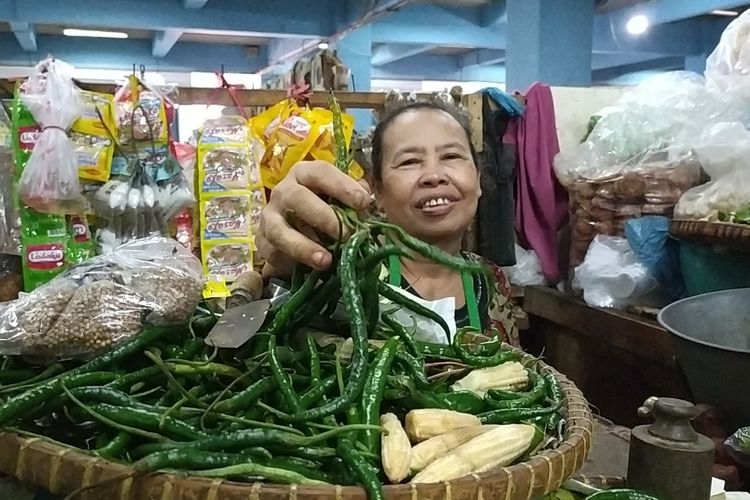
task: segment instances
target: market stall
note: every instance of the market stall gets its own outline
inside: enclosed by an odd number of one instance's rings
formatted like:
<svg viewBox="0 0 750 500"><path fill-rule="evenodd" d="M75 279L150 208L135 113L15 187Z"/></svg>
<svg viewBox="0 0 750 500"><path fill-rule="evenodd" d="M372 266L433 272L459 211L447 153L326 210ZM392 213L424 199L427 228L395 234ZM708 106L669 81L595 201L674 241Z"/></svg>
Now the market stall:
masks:
<svg viewBox="0 0 750 500"><path fill-rule="evenodd" d="M557 489L583 465L595 431L591 414L580 390L552 367L477 331L450 332L440 316L378 280L382 261L390 255L419 255L451 268L492 279L483 265L462 260L421 242L375 216L364 220L337 205L342 224L352 230L328 274L299 267L292 281L266 299L231 308L245 283L260 263L253 255L257 216L267 193L297 160L323 158L354 177L362 176L361 166L350 157L352 121L339 107L386 107L385 94L314 94L303 104L278 91L204 91L151 86L135 75L116 88L76 86L62 60L45 60L27 81L14 83L10 123L17 190L12 203L20 214L20 226L10 228L21 246L24 295L0 308L2 366L0 388L1 472L61 495L118 495L123 498L178 496L355 498L430 498L456 494L470 497L539 496ZM233 104L239 114L206 121L191 150L174 140L172 125L180 104L205 102ZM448 344L416 340L411 318L423 318L443 329ZM242 317L241 333L227 333L233 315ZM316 125L304 133L283 135L302 122ZM386 246L377 236L387 233L392 244ZM32 98L48 104L40 112ZM64 167L67 177L52 175Z"/></svg>

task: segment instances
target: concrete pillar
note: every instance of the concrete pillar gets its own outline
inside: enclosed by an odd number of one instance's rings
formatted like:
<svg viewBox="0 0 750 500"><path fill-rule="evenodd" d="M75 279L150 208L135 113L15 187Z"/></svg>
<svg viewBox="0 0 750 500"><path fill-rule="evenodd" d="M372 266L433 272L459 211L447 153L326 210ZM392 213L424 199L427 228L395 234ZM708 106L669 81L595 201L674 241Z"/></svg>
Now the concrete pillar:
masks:
<svg viewBox="0 0 750 500"><path fill-rule="evenodd" d="M589 86L591 82L591 62L594 4L591 0L507 0L508 29L506 54L507 84L507 91L524 90L535 81L558 86Z"/></svg>

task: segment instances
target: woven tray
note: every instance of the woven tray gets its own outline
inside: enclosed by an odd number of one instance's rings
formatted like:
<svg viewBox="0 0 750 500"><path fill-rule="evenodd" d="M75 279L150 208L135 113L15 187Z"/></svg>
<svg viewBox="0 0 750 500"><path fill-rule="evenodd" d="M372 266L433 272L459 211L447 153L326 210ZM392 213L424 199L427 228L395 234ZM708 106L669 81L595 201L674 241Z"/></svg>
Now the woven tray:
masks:
<svg viewBox="0 0 750 500"><path fill-rule="evenodd" d="M750 225L694 220L682 220L678 219L672 221L670 227L670 234L676 238L688 241L707 244L719 244L742 250L750 251Z"/></svg>
<svg viewBox="0 0 750 500"><path fill-rule="evenodd" d="M564 440L557 449L546 451L523 463L443 483L393 485L385 487L386 497L391 500L466 500L470 499L489 500L529 500L559 488L562 483L582 467L591 446L594 424L587 401L573 383L554 369L540 362L539 366L543 373L552 373L560 381L566 397L567 423ZM185 500L266 500L297 499L301 500L366 499L364 490L357 487L341 487L285 486L261 483L249 484L217 479L211 479L155 473L109 482L80 494L79 499L156 500L180 499ZM79 488L99 483L107 479L126 476L131 470L128 466L104 460L79 450L38 438L23 437L14 433L0 431L0 471L14 477L20 481L38 486L57 494L67 494Z"/></svg>

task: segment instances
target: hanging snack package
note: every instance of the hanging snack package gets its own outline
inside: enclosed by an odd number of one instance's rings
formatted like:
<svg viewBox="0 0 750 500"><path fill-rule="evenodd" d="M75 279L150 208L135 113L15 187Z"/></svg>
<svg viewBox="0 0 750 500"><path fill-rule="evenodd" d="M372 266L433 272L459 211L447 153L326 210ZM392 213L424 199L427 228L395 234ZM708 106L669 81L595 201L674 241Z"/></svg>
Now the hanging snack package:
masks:
<svg viewBox="0 0 750 500"><path fill-rule="evenodd" d="M202 252L203 268L205 276L215 276L220 278L227 282L232 282L240 275L245 272L253 270L253 245L251 240L218 240L214 241L202 241Z"/></svg>
<svg viewBox="0 0 750 500"><path fill-rule="evenodd" d="M236 145L220 145L214 146L200 145L198 149L199 182L200 190L204 193L244 190L259 183L260 179L259 170L253 154L252 146L238 144Z"/></svg>
<svg viewBox="0 0 750 500"><path fill-rule="evenodd" d="M265 150L261 163L263 183L266 188L272 189L283 179L294 164L305 159L310 152L322 131L321 127L325 122L326 116L307 108L300 108L292 100L287 99L252 119L252 131L264 142Z"/></svg>
<svg viewBox="0 0 750 500"><path fill-rule="evenodd" d="M251 195L247 193L230 193L219 195L206 195L200 205L201 226L202 230L201 235L202 240L212 240L250 237L252 228L251 211L253 205Z"/></svg>
<svg viewBox="0 0 750 500"><path fill-rule="evenodd" d="M333 132L333 114L330 110L322 108L315 108L311 111L318 116L316 122L320 123L320 135L311 149L310 154L314 159L334 164L336 156L336 149ZM348 114L342 114L342 120L344 136L346 143L348 149L350 147L353 135L354 118ZM356 161L352 160L349 164L349 175L358 180L364 177L364 170Z"/></svg>
<svg viewBox="0 0 750 500"><path fill-rule="evenodd" d="M41 212L54 213L72 213L81 212L85 205L80 188L75 154L66 132L82 112L82 102L79 93L72 80L72 68L64 62L54 59L46 59L37 65L21 89L20 98L30 111L42 130L19 181L18 188L19 195L25 204Z"/></svg>
<svg viewBox="0 0 750 500"><path fill-rule="evenodd" d="M113 96L109 94L80 90L80 94L83 105L81 115L72 125L71 130L80 134L101 137L109 137L109 131L115 131L115 122L113 106L114 102Z"/></svg>
<svg viewBox="0 0 750 500"><path fill-rule="evenodd" d="M70 215L66 217L68 228L68 241L66 257L70 265L77 265L95 256L95 245L92 238L88 222L85 215Z"/></svg>
<svg viewBox="0 0 750 500"><path fill-rule="evenodd" d="M122 144L129 144L140 141L153 141L161 143L166 143L168 136L168 126L164 103L159 93L149 90L143 90L138 88L136 100L131 98L132 89L124 92L118 92L115 103L118 138Z"/></svg>
<svg viewBox="0 0 750 500"><path fill-rule="evenodd" d="M200 299L203 282L199 261L175 240L162 238L149 238L131 242L119 247L112 254L95 257L84 263L73 267L38 289L16 300L0 306L0 354L32 356L41 360L67 359L71 358L86 359L112 347L140 332L148 324L186 324ZM48 260L54 256L41 256Z"/></svg>
<svg viewBox="0 0 750 500"><path fill-rule="evenodd" d="M67 269L66 250L69 239L67 235L51 236L22 236L22 258L24 291L30 292L47 282Z"/></svg>
<svg viewBox="0 0 750 500"><path fill-rule="evenodd" d="M84 134L76 132L71 132L69 137L74 149L79 177L82 180L86 180L98 182L105 182L109 179L114 149L111 140L105 137Z"/></svg>
<svg viewBox="0 0 750 500"><path fill-rule="evenodd" d="M203 125L200 137L200 143L205 145L208 144L240 144L247 143L248 139L249 129L247 121L242 116L224 116L217 119L206 120Z"/></svg>

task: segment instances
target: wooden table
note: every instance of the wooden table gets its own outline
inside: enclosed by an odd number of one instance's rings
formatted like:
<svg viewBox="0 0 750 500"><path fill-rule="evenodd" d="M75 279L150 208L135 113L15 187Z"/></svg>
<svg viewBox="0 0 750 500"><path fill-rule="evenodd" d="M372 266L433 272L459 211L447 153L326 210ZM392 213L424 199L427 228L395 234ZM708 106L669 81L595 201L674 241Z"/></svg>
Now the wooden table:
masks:
<svg viewBox="0 0 750 500"><path fill-rule="evenodd" d="M529 314L530 327L522 341L543 345L545 361L572 379L600 414L618 424L630 427L644 423L637 417L636 410L649 396L665 396L692 399L685 379L675 360L675 349L672 336L654 321L620 311L590 307L580 299L547 287L529 287L525 289L523 309Z"/></svg>

